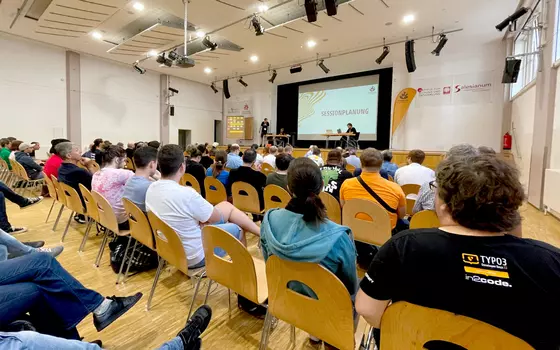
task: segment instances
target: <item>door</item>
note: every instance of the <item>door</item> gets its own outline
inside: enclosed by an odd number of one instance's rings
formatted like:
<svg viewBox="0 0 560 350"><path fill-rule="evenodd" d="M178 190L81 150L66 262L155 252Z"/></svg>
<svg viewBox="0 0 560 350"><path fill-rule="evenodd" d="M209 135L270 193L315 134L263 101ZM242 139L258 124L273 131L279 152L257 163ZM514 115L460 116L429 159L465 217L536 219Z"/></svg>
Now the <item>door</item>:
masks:
<svg viewBox="0 0 560 350"><path fill-rule="evenodd" d="M222 121L220 120L215 120L214 131L214 141L219 143L220 145L224 144L222 142L222 132L223 134L222 125Z"/></svg>
<svg viewBox="0 0 560 350"><path fill-rule="evenodd" d="M179 144L182 148L184 150L186 149L187 145L191 144L191 130L179 129L178 132L178 142Z"/></svg>

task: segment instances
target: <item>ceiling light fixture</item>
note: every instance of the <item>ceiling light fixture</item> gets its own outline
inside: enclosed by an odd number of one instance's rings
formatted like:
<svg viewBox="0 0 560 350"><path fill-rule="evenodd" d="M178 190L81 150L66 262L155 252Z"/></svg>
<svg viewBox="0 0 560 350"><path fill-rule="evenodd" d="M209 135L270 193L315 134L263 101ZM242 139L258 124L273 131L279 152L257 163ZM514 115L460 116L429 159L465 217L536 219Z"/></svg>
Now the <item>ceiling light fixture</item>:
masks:
<svg viewBox="0 0 560 350"><path fill-rule="evenodd" d="M272 72L271 78L269 80L270 83L274 83L274 79L275 80L277 76L277 72L278 71L274 70Z"/></svg>
<svg viewBox="0 0 560 350"><path fill-rule="evenodd" d="M440 53L446 44L448 40L445 34L441 34L439 37L439 42L437 46L432 52L432 54L436 56L440 56Z"/></svg>
<svg viewBox="0 0 560 350"><path fill-rule="evenodd" d="M252 55L251 57L250 55L250 61L254 63L258 61L259 59L260 58L256 55Z"/></svg>
<svg viewBox="0 0 560 350"><path fill-rule="evenodd" d="M133 67L135 70L136 71L140 74L144 74L146 73L146 69L143 68L138 65L139 63L139 61L135 61L137 62L133 63Z"/></svg>
<svg viewBox="0 0 560 350"><path fill-rule="evenodd" d="M206 74L210 74L212 73L212 69L208 67L206 67L205 69L204 67L204 71Z"/></svg>
<svg viewBox="0 0 560 350"><path fill-rule="evenodd" d="M317 66L318 66L323 70L325 74L328 74L330 72L330 68L329 70L324 63L324 60L322 59L317 62Z"/></svg>
<svg viewBox="0 0 560 350"><path fill-rule="evenodd" d="M158 55L156 61L160 64L162 64L168 67L171 67L173 62L172 61L171 59L165 57L165 53L160 54L162 55Z"/></svg>
<svg viewBox="0 0 560 350"><path fill-rule="evenodd" d="M383 51L381 55L376 59L376 63L379 65L382 63L385 58L389 55L390 51L390 50L389 46L386 46L385 43L385 37L383 40L384 47L383 45Z"/></svg>
<svg viewBox="0 0 560 350"><path fill-rule="evenodd" d="M317 1L315 0L305 0L305 8L307 19L307 21L311 23L317 21L317 13L318 15L317 8Z"/></svg>
<svg viewBox="0 0 560 350"><path fill-rule="evenodd" d="M245 87L249 86L248 85L247 83L242 80L244 78L240 77L238 80L239 83Z"/></svg>
<svg viewBox="0 0 560 350"><path fill-rule="evenodd" d="M511 15L509 16L495 27L498 31L502 31L511 24L515 23L515 22L529 11L529 9L525 7L522 7L519 9Z"/></svg>
<svg viewBox="0 0 560 350"><path fill-rule="evenodd" d="M143 4L139 2L135 2L133 6L133 8L139 11L143 11L145 7L144 6Z"/></svg>
<svg viewBox="0 0 560 350"><path fill-rule="evenodd" d="M415 19L415 16L412 14L408 14L403 17L402 21L404 24L408 24L412 23Z"/></svg>
<svg viewBox="0 0 560 350"><path fill-rule="evenodd" d="M212 82L210 88L211 86L211 89L215 92L213 93L218 93L219 91L216 87L214 82Z"/></svg>
<svg viewBox="0 0 560 350"><path fill-rule="evenodd" d="M318 44L313 40L308 40L307 42L307 46L308 48L312 48L316 46Z"/></svg>
<svg viewBox="0 0 560 350"><path fill-rule="evenodd" d="M91 33L92 37L98 40L102 40L103 36L99 31L95 31Z"/></svg>
<svg viewBox="0 0 560 350"><path fill-rule="evenodd" d="M264 13L262 12L266 12L269 8L266 4L260 4L258 7L259 12Z"/></svg>
<svg viewBox="0 0 560 350"><path fill-rule="evenodd" d="M154 57L158 55L158 52L155 50L150 50L147 55L149 57Z"/></svg>
<svg viewBox="0 0 560 350"><path fill-rule="evenodd" d="M261 23L259 18L256 15L252 17L251 23L255 31L256 36L260 36L263 35L265 31Z"/></svg>
<svg viewBox="0 0 560 350"><path fill-rule="evenodd" d="M168 58L173 61L179 58L181 56L175 51L170 51L168 54Z"/></svg>
<svg viewBox="0 0 560 350"><path fill-rule="evenodd" d="M206 36L206 33L204 31L200 31L200 30L196 32L196 36L199 38L202 38Z"/></svg>
<svg viewBox="0 0 560 350"><path fill-rule="evenodd" d="M206 35L202 41L202 44L207 48L208 48L212 51L214 51L218 46L218 44L210 40L210 36Z"/></svg>

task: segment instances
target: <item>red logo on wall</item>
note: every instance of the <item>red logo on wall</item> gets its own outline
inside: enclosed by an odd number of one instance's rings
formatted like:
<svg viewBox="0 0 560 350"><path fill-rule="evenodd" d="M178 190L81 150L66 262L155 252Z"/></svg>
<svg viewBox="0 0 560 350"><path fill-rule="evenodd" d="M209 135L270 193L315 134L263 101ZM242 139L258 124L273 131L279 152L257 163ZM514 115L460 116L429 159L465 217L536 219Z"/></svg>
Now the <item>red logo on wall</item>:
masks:
<svg viewBox="0 0 560 350"><path fill-rule="evenodd" d="M249 108L248 104L245 104L244 106L244 110L249 110Z"/></svg>
<svg viewBox="0 0 560 350"><path fill-rule="evenodd" d="M455 93L457 93L461 91L461 85L456 85L455 88Z"/></svg>
<svg viewBox="0 0 560 350"><path fill-rule="evenodd" d="M420 94L423 90L422 88L418 88L417 90Z"/></svg>
<svg viewBox="0 0 560 350"><path fill-rule="evenodd" d="M443 94L446 95L451 94L451 87L449 86L447 86L443 88Z"/></svg>

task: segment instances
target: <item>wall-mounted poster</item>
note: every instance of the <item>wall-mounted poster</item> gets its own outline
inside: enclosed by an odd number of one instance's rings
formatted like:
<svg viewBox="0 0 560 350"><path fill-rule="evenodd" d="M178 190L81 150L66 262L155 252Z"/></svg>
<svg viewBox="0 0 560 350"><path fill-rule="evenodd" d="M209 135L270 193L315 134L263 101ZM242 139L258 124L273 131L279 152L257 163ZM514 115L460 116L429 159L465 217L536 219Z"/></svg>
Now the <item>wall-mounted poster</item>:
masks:
<svg viewBox="0 0 560 350"><path fill-rule="evenodd" d="M233 139L244 139L245 131L245 116L227 116L226 133L226 138Z"/></svg>

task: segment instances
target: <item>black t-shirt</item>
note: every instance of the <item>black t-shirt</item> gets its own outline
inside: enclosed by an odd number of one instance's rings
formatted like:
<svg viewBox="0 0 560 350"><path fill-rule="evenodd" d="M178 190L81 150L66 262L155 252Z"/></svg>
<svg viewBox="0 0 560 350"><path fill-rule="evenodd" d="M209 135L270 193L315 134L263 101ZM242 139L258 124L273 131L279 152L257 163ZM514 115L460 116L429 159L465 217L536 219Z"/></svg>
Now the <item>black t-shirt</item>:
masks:
<svg viewBox="0 0 560 350"><path fill-rule="evenodd" d="M130 148L126 148L125 150L127 157L131 159L132 161L133 159L133 157L135 150Z"/></svg>
<svg viewBox="0 0 560 350"><path fill-rule="evenodd" d="M207 156L202 156L200 162L201 166L202 164L206 169L210 168L214 161L211 157Z"/></svg>
<svg viewBox="0 0 560 350"><path fill-rule="evenodd" d="M245 182L253 186L257 191L259 198L261 210L264 209L264 204L263 189L266 183L266 176L262 173L251 168L246 166L242 166L238 168L230 170L227 189L228 189L228 193L231 193L231 187L233 183L240 181Z"/></svg>
<svg viewBox="0 0 560 350"><path fill-rule="evenodd" d="M58 181L59 181L68 185L76 190L82 200L83 205L85 206L85 201L84 203L79 185L80 184L84 185L87 189L91 191L92 176L90 172L77 166L77 165L70 163L62 163L58 171Z"/></svg>
<svg viewBox="0 0 560 350"><path fill-rule="evenodd" d="M320 167L321 171L324 185L323 191L327 192L332 195L337 199L339 199L339 193L343 182L347 179L352 177L352 173L344 169L340 166L336 165L327 165Z"/></svg>
<svg viewBox="0 0 560 350"><path fill-rule="evenodd" d="M206 170L203 165L194 161L190 160L186 160L186 166L185 173L191 174L192 175L196 178L199 183L199 185L201 190L201 194L204 198L205 196L205 191L204 182L206 175Z"/></svg>
<svg viewBox="0 0 560 350"><path fill-rule="evenodd" d="M380 248L360 285L361 289L372 298L379 300L405 301L422 306L448 311L473 318L488 323L524 340L537 349L558 349L560 345L560 322L557 316L560 312L560 250L546 243L529 239L523 239L508 235L493 237L476 237L451 234L438 229L419 229L404 231L394 236Z"/></svg>
<svg viewBox="0 0 560 350"><path fill-rule="evenodd" d="M269 123L270 122L265 122L264 120L261 124L261 134L266 134L268 133Z"/></svg>

